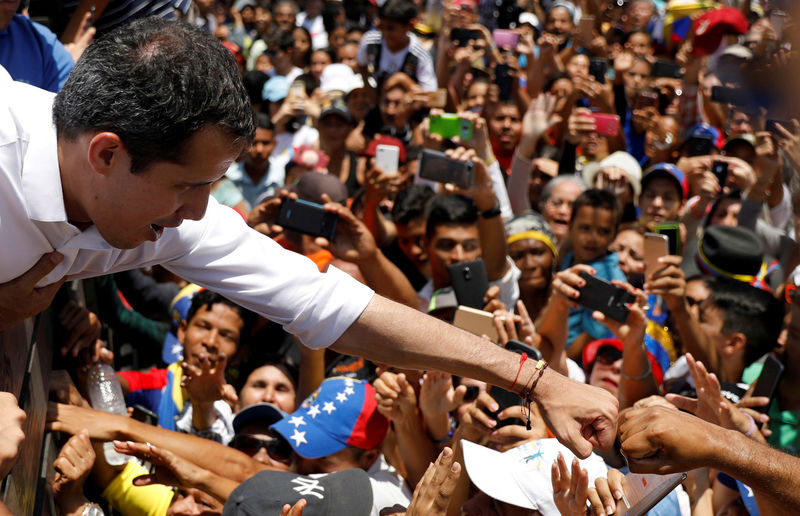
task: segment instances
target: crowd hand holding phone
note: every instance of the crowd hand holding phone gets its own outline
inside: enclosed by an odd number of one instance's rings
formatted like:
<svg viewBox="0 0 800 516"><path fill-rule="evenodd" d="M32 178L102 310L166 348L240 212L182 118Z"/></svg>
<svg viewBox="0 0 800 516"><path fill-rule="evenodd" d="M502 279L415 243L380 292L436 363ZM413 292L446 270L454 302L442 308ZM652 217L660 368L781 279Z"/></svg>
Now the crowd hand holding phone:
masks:
<svg viewBox="0 0 800 516"><path fill-rule="evenodd" d="M429 435L436 441L440 441L448 436L450 429L450 413L455 410L463 403L467 390L467 385L461 385L454 387L451 374L434 371L428 371L423 376L419 394L419 408Z"/></svg>
<svg viewBox="0 0 800 516"><path fill-rule="evenodd" d="M603 85L590 76L589 78L578 77L574 77L573 81L576 91L580 97L588 99L591 105L597 108L602 112L613 113L613 90L607 85Z"/></svg>
<svg viewBox="0 0 800 516"><path fill-rule="evenodd" d="M388 371L382 371L373 383L376 392L377 410L386 418L398 425L402 425L418 417L417 410L417 397L413 386L409 382L404 373L395 373Z"/></svg>
<svg viewBox="0 0 800 516"><path fill-rule="evenodd" d="M307 99L302 97L287 97L283 102L277 112L272 118L274 124L278 132L282 131L287 123L292 119L306 114L306 107Z"/></svg>
<svg viewBox="0 0 800 516"><path fill-rule="evenodd" d="M535 325L521 300L517 300L517 306L518 315L504 310L497 310L493 312L495 326L499 336L499 344L505 347L509 340L515 340L520 341L534 348L536 335ZM516 329L519 324L519 330Z"/></svg>
<svg viewBox="0 0 800 516"><path fill-rule="evenodd" d="M800 123L796 118L791 121L791 127L784 127L780 124L776 124L777 133L773 135L777 140L778 145L783 151L786 157L795 169L800 169Z"/></svg>
<svg viewBox="0 0 800 516"><path fill-rule="evenodd" d="M646 271L645 282L643 286L644 290L647 294L653 294L661 296L668 308L672 313L676 313L683 304L685 299L685 290L686 284L685 275L681 267L682 257L678 255L667 255L659 258L658 262L664 266L654 272Z"/></svg>
<svg viewBox="0 0 800 516"><path fill-rule="evenodd" d="M444 113L444 110L438 109L431 109L429 117L426 117L419 126L423 139L423 148L437 151L441 149L444 141L444 139L441 135L430 132L430 116L440 115Z"/></svg>
<svg viewBox="0 0 800 516"><path fill-rule="evenodd" d="M560 38L554 34L545 32L537 39L537 44L540 49L539 59L546 63L556 58L556 52L561 42Z"/></svg>
<svg viewBox="0 0 800 516"><path fill-rule="evenodd" d="M626 304L628 311L627 319L623 322L619 322L607 316L599 311L594 311L592 315L594 319L604 324L623 344L624 349L642 345L647 325L647 317L644 308L647 302L647 297L643 291L636 288L626 282L612 279L611 284L616 287L626 290L636 298L636 302Z"/></svg>
<svg viewBox="0 0 800 516"><path fill-rule="evenodd" d="M338 203L334 203L327 194L322 194L322 199L325 211L336 214L338 218L334 239L330 241L323 237L315 237L314 243L328 250L337 258L358 264L374 259L378 249L374 238L366 225L362 222L346 207Z"/></svg>
<svg viewBox="0 0 800 516"><path fill-rule="evenodd" d="M582 136L597 131L595 120L591 116L592 112L587 108L574 108L568 120L567 127L567 141L573 145L579 145Z"/></svg>
<svg viewBox="0 0 800 516"><path fill-rule="evenodd" d="M618 503L623 497L625 477L618 469L609 469L607 478L597 477L594 487L589 487L589 477L587 471L581 468L577 459L573 459L570 470L563 455L559 453L557 461L552 464L551 473L554 501L559 511L562 516L609 516L614 513Z"/></svg>
<svg viewBox="0 0 800 516"><path fill-rule="evenodd" d="M368 204L372 203L377 204L384 200L390 195L398 193L403 187L407 179L405 175L397 173L393 174L384 172L381 168L374 166L366 172L366 180L365 199Z"/></svg>
<svg viewBox="0 0 800 516"><path fill-rule="evenodd" d="M488 125L485 119L478 114L470 111L461 111L457 113L459 120L464 120L470 122L472 126L472 139L464 140L457 136L453 138L455 142L475 150L479 158L487 164L495 160L488 133Z"/></svg>
<svg viewBox="0 0 800 516"><path fill-rule="evenodd" d="M61 350L61 355L65 356L71 351L72 357L77 357L81 349L93 347L92 360L96 361L100 359L100 350L96 345L102 331L102 323L96 314L70 300L63 307L58 316L58 321L64 332L65 342Z"/></svg>
<svg viewBox="0 0 800 516"><path fill-rule="evenodd" d="M632 122L634 130L638 133L644 133L647 129L651 127L654 122L660 115L656 107L651 106L641 109L632 109Z"/></svg>
<svg viewBox="0 0 800 516"><path fill-rule="evenodd" d="M703 363L695 360L691 354L687 353L686 358L690 373L696 388L697 398L691 398L684 396L670 393L665 396L667 400L679 409L689 412L710 423L732 430L738 431L746 435L750 432L750 437L759 442L766 444L765 436L760 432L755 431L750 419L764 423L769 422L769 416L756 411L747 412L726 400L722 393L720 384L716 375L708 371ZM769 398L758 399L762 406L770 402Z"/></svg>
<svg viewBox="0 0 800 516"><path fill-rule="evenodd" d="M283 188L276 197L274 197L260 203L248 214L248 225L259 232L274 239L281 235L284 231L283 227L277 224L278 216L283 199L287 198L297 200L298 195Z"/></svg>
<svg viewBox="0 0 800 516"><path fill-rule="evenodd" d="M742 191L746 191L756 183L757 179L755 171L751 165L739 158L731 156L720 156L713 157L719 161L724 161L728 163L728 167L727 186L733 187ZM720 185L724 187L725 185Z"/></svg>
<svg viewBox="0 0 800 516"><path fill-rule="evenodd" d="M504 310L505 306L499 298L501 292L500 287L496 285L492 285L487 290L484 299L485 304L482 310L486 312L493 313L499 310ZM489 337L484 335L487 339Z"/></svg>
<svg viewBox="0 0 800 516"><path fill-rule="evenodd" d="M477 152L472 149L468 149L464 147L460 147L453 149L449 149L444 153L450 158L459 161L466 162L470 161L474 163L475 172L473 186L468 189L463 189L451 184L445 184L445 189L448 193L464 195L472 198L478 211L486 211L491 209L495 206L497 199L487 167L483 160L478 158Z"/></svg>

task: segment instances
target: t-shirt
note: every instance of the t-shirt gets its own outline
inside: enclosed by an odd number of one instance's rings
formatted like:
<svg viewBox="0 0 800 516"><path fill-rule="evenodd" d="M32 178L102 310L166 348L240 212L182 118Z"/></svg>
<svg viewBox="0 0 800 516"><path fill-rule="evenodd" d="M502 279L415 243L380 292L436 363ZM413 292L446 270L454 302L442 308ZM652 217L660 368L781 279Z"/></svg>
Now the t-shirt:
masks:
<svg viewBox="0 0 800 516"><path fill-rule="evenodd" d="M0 31L0 66L4 67L14 80L30 84L52 92L57 92L62 88L74 66L73 58L52 31L42 25L32 21L27 17L18 14L13 16L10 25L5 29Z"/></svg>
<svg viewBox="0 0 800 516"><path fill-rule="evenodd" d="M412 77L424 91L436 91L438 84L431 56L414 33L408 33L410 43L407 47L396 52L391 52L387 47L380 31L374 30L367 32L362 38L357 53L357 61L360 66L367 66L368 62L367 46L373 44L381 44L380 59L375 74L382 77L387 77L402 70L406 57L409 52L417 58L416 76Z"/></svg>

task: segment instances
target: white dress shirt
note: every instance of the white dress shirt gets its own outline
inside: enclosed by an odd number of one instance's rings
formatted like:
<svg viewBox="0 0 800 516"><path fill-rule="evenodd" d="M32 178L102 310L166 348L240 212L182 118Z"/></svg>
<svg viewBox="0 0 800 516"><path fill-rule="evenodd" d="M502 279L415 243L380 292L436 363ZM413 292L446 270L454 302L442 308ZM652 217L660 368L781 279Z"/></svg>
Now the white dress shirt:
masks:
<svg viewBox="0 0 800 516"><path fill-rule="evenodd" d="M323 275L311 260L286 250L269 238L250 229L239 214L210 198L205 216L201 221L185 221L177 228L165 228L160 239L129 250L116 249L106 242L94 226L82 231L68 222L61 185L55 130L52 120L53 94L12 80L6 71L0 66L0 284L24 274L43 254L56 250L64 255L64 260L38 284L44 286L64 278L74 280L159 264L185 279L210 289L280 324L313 349L331 345L361 314L374 294L372 290L332 266Z"/></svg>

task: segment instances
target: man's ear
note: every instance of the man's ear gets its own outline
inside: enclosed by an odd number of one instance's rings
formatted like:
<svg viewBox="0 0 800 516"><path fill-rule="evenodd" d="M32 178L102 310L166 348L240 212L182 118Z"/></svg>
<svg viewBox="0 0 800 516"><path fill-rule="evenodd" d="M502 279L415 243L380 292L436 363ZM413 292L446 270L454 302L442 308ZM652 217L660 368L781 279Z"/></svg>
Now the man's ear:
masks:
<svg viewBox="0 0 800 516"><path fill-rule="evenodd" d="M377 459L381 452L380 447L367 450L359 457L359 468L364 470L368 470L374 463Z"/></svg>
<svg viewBox="0 0 800 516"><path fill-rule="evenodd" d="M92 137L89 143L88 154L88 160L94 171L102 175L108 175L114 167L118 167L121 161L129 159L125 147L120 138L116 133L110 132L101 132Z"/></svg>
<svg viewBox="0 0 800 516"><path fill-rule="evenodd" d="M730 335L725 343L723 350L723 354L731 356L739 353L744 354L745 349L747 342L747 337L742 333L738 332Z"/></svg>
<svg viewBox="0 0 800 516"><path fill-rule="evenodd" d="M184 343L185 336L186 330L188 326L187 321L185 319L181 320L181 321L177 330L177 338L180 344L183 345Z"/></svg>

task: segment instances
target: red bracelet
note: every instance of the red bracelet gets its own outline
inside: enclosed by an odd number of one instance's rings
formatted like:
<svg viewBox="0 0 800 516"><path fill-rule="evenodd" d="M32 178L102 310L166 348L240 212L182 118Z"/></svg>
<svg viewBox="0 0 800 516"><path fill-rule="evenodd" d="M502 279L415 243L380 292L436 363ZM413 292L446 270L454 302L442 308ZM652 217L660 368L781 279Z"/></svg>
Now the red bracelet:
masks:
<svg viewBox="0 0 800 516"><path fill-rule="evenodd" d="M520 356L520 363L518 371L515 378L513 382L508 390L513 392L513 389L517 382L523 367L524 362L526 361L528 357L526 353L523 352Z"/></svg>

